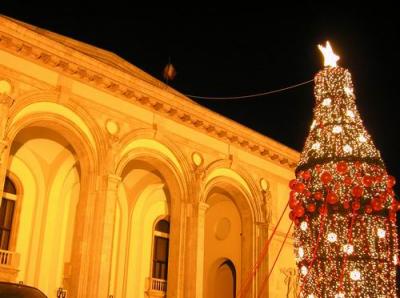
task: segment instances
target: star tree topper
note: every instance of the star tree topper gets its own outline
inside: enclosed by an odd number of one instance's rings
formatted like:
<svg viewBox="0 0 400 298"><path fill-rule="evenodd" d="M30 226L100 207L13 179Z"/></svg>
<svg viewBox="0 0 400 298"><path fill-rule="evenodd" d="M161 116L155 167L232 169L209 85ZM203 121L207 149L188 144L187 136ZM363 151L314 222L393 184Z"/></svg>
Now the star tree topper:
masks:
<svg viewBox="0 0 400 298"><path fill-rule="evenodd" d="M330 44L328 40L325 47L321 45L318 45L319 50L321 51L324 57L324 66L336 67L337 65L337 63L336 63L340 58L339 56L334 53Z"/></svg>

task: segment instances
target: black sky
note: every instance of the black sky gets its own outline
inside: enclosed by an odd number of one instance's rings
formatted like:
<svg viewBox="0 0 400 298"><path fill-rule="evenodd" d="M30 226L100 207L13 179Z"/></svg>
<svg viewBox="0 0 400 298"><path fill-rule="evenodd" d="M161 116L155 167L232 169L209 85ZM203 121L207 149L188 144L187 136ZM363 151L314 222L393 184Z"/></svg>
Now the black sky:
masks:
<svg viewBox="0 0 400 298"><path fill-rule="evenodd" d="M356 8L349 8L347 3L333 2L323 6L307 0L296 6L286 2L279 7L230 7L219 8L187 7L173 8L153 3L152 7L136 7L133 1L129 7L112 0L103 6L57 1L52 5L20 1L2 0L0 4L0 13L114 52L145 71L160 79L162 70L170 57L178 73L171 86L183 93L207 96L236 96L272 90L312 79L322 65L322 58L315 45L329 39L340 58L339 65L348 68L352 74L358 104L364 123L381 152L389 171L400 180L400 163L399 118L397 109L399 77L399 52L396 43L399 38L399 19L395 7L380 2L379 7L362 5ZM297 150L301 150L311 122L314 100L312 83L293 90L278 94L243 101L226 101L196 100L201 104Z"/></svg>

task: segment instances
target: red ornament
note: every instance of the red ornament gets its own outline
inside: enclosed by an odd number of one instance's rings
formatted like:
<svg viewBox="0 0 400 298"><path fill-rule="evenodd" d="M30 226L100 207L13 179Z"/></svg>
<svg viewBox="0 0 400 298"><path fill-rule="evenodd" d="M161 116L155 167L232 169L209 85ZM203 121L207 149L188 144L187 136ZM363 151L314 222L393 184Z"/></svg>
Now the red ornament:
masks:
<svg viewBox="0 0 400 298"><path fill-rule="evenodd" d="M336 168L339 173L344 173L346 172L348 167L347 168L347 163L344 161L342 161L338 163Z"/></svg>
<svg viewBox="0 0 400 298"><path fill-rule="evenodd" d="M311 197L311 192L307 189L306 188L303 192L304 196L307 198Z"/></svg>
<svg viewBox="0 0 400 298"><path fill-rule="evenodd" d="M328 203L332 205L336 204L338 202L338 198L336 194L333 192L329 192L326 197Z"/></svg>
<svg viewBox="0 0 400 298"><path fill-rule="evenodd" d="M297 185L297 180L295 179L293 179L289 181L289 185L290 189L294 190L296 183Z"/></svg>
<svg viewBox="0 0 400 298"><path fill-rule="evenodd" d="M351 185L352 183L352 178L348 176L344 178L344 183L347 185Z"/></svg>
<svg viewBox="0 0 400 298"><path fill-rule="evenodd" d="M387 181L387 186L388 188L392 188L396 183L396 181L395 177L391 176L388 176Z"/></svg>
<svg viewBox="0 0 400 298"><path fill-rule="evenodd" d="M361 162L360 161L356 161L354 164L357 169L359 169L361 166Z"/></svg>
<svg viewBox="0 0 400 298"><path fill-rule="evenodd" d="M381 202L379 202L379 200L374 199L372 200L371 201L371 206L374 211L378 211L382 210L383 207Z"/></svg>
<svg viewBox="0 0 400 298"><path fill-rule="evenodd" d="M358 186L354 186L352 190L352 195L356 198L360 198L363 194L364 191L362 187Z"/></svg>
<svg viewBox="0 0 400 298"><path fill-rule="evenodd" d="M295 219L294 212L292 211L290 211L289 216L290 220L294 220Z"/></svg>
<svg viewBox="0 0 400 298"><path fill-rule="evenodd" d="M371 206L372 205L366 205L365 207L365 211L367 214L371 214L373 210Z"/></svg>
<svg viewBox="0 0 400 298"><path fill-rule="evenodd" d="M385 193L381 193L378 197L380 202L383 203L387 200L387 194Z"/></svg>
<svg viewBox="0 0 400 298"><path fill-rule="evenodd" d="M395 200L393 200L391 204L391 209L396 212L399 206L398 207L398 202Z"/></svg>
<svg viewBox="0 0 400 298"><path fill-rule="evenodd" d="M309 180L311 177L312 176L310 171L308 170L302 173L302 178L305 180Z"/></svg>
<svg viewBox="0 0 400 298"><path fill-rule="evenodd" d="M289 201L289 206L292 210L293 209L299 204L299 201L298 200L294 198L290 198Z"/></svg>
<svg viewBox="0 0 400 298"><path fill-rule="evenodd" d="M322 173L320 177L321 181L324 184L328 184L332 179L332 175L328 172L326 171Z"/></svg>
<svg viewBox="0 0 400 298"><path fill-rule="evenodd" d="M319 191L318 191L314 193L314 196L315 200L319 201L320 200L324 197L323 196L321 192Z"/></svg>
<svg viewBox="0 0 400 298"><path fill-rule="evenodd" d="M352 209L356 211L357 210L359 210L361 206L359 201L356 201L352 203Z"/></svg>
<svg viewBox="0 0 400 298"><path fill-rule="evenodd" d="M345 209L349 209L350 208L350 204L349 201L345 201L343 204L343 206Z"/></svg>
<svg viewBox="0 0 400 298"><path fill-rule="evenodd" d="M328 210L325 206L321 206L319 209L319 213L322 215L327 215L328 211Z"/></svg>
<svg viewBox="0 0 400 298"><path fill-rule="evenodd" d="M294 190L298 192L302 192L305 188L305 185L303 183L299 182L294 185Z"/></svg>
<svg viewBox="0 0 400 298"><path fill-rule="evenodd" d="M362 182L365 187L370 187L372 185L373 181L373 179L369 176L365 176L362 178Z"/></svg>
<svg viewBox="0 0 400 298"><path fill-rule="evenodd" d="M311 213L315 212L316 208L316 205L312 203L311 203L307 205L307 210Z"/></svg>
<svg viewBox="0 0 400 298"><path fill-rule="evenodd" d="M300 204L295 207L294 212L295 216L300 218L301 217L303 216L305 212L304 207Z"/></svg>

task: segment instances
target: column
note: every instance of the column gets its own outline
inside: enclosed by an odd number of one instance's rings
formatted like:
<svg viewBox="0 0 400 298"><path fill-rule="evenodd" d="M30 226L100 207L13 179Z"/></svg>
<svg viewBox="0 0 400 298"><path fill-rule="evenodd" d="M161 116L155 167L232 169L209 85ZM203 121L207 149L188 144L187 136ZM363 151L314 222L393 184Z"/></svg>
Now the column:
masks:
<svg viewBox="0 0 400 298"><path fill-rule="evenodd" d="M9 152L9 146L8 142L5 137L7 128L9 114L9 110L13 102L12 98L6 94L2 92L0 87L0 186L1 184L0 191L0 205L3 191L3 186L6 173L7 169L7 164ZM1 81L0 83L3 82L5 81Z"/></svg>
<svg viewBox="0 0 400 298"><path fill-rule="evenodd" d="M196 298L203 298L204 282L204 249L205 221L206 211L209 207L209 205L203 202L199 202L197 208L197 236L196 259Z"/></svg>
<svg viewBox="0 0 400 298"><path fill-rule="evenodd" d="M102 297L107 297L110 295L114 295L114 289L110 288L110 284L112 260L113 241L114 233L114 229L116 206L118 198L118 187L121 181L120 177L115 175L109 174L107 177L107 186L106 191L101 193L105 196L104 209L104 214L102 226L103 226L103 235L100 247L101 251L99 279L99 284L98 295ZM101 224L101 222L95 224Z"/></svg>

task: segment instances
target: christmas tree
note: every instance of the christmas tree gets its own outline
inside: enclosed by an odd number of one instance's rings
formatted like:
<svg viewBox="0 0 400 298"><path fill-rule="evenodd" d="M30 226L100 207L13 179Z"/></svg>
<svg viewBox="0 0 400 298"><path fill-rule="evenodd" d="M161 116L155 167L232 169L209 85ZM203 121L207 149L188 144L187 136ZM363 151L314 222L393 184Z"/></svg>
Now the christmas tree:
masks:
<svg viewBox="0 0 400 298"><path fill-rule="evenodd" d="M295 252L300 278L300 297L314 298L321 297L339 298L344 297L396 297L396 266L398 261L397 248L396 214L398 206L393 189L396 180L387 174L383 161L370 136L364 127L356 106L351 76L348 70L335 65L338 59L327 42L326 47L318 46L325 56L325 67L315 77L315 87L314 92L316 101L313 120L296 172L296 178L290 182L290 193L289 204L291 208L290 217L295 223Z"/></svg>

